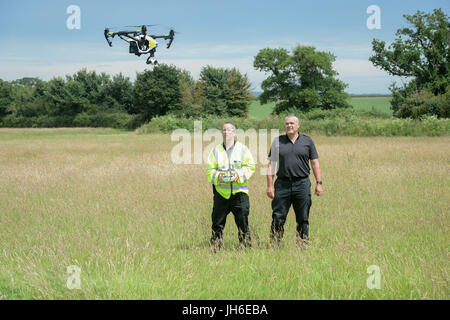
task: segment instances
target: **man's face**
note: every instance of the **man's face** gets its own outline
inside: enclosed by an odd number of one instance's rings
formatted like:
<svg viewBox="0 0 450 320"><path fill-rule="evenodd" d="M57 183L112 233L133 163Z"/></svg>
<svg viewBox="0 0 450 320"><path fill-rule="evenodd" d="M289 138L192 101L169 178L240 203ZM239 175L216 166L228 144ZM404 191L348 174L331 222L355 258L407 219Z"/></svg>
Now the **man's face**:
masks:
<svg viewBox="0 0 450 320"><path fill-rule="evenodd" d="M223 127L222 132L223 140L226 141L233 141L235 136L235 131L233 125L229 124L224 124Z"/></svg>
<svg viewBox="0 0 450 320"><path fill-rule="evenodd" d="M299 125L295 118L291 117L290 117L286 119L285 124L286 133L289 134L294 134L298 131L299 127Z"/></svg>

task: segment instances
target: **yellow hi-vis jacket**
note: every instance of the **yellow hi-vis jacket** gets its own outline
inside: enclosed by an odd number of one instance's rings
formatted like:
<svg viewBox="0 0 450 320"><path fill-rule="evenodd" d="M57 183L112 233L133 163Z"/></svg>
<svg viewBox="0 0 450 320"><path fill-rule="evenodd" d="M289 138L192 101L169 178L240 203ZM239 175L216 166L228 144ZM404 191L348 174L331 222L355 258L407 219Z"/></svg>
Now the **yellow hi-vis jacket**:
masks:
<svg viewBox="0 0 450 320"><path fill-rule="evenodd" d="M248 181L254 172L255 170L255 163L249 149L243 144L236 141L230 158L228 158L227 152L221 143L213 148L208 157L206 172L208 181L213 184L220 195L226 199L229 199L233 193L233 195L239 192L243 192L248 194ZM220 171L223 171L231 169L237 172L239 179L235 182L219 182L218 178Z"/></svg>

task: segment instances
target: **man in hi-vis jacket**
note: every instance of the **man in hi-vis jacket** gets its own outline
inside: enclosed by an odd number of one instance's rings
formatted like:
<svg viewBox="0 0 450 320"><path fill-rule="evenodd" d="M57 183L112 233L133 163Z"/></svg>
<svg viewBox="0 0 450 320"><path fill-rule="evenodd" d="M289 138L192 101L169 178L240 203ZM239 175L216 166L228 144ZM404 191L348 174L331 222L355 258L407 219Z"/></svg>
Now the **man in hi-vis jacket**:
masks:
<svg viewBox="0 0 450 320"><path fill-rule="evenodd" d="M238 237L241 246L247 247L251 246L251 239L248 221L249 210L248 181L255 170L255 163L249 149L242 143L235 141L236 129L232 123L225 122L222 129L223 143L218 145L213 148L208 157L206 173L209 181L213 187L214 200L212 214L212 228L211 247L214 252L222 247L223 243L223 233L228 213L232 211L238 230Z"/></svg>

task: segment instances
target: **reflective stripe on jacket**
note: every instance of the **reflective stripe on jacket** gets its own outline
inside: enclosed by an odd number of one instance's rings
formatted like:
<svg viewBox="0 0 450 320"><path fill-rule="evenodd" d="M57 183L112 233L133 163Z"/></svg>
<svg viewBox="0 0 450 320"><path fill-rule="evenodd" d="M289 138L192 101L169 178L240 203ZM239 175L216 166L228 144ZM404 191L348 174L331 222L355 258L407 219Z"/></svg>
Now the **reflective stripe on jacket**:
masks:
<svg viewBox="0 0 450 320"><path fill-rule="evenodd" d="M213 148L208 157L206 172L208 181L214 185L218 193L222 195L225 199L229 199L231 195L240 192L248 193L248 181L254 172L255 170L255 163L249 149L243 144L236 141L230 158L229 160L227 153L222 144L220 144ZM232 169L237 172L239 179L235 182L219 182L218 178L220 171L223 171Z"/></svg>

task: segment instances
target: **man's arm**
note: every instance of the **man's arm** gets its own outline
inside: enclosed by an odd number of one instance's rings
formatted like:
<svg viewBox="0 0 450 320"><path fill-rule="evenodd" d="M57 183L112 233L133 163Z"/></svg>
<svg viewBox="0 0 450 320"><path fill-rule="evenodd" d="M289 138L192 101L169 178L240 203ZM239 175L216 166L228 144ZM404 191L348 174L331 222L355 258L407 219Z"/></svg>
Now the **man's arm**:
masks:
<svg viewBox="0 0 450 320"><path fill-rule="evenodd" d="M316 179L316 182L321 181L322 181L322 176L320 167L318 159L311 159L311 165L314 175ZM316 184L315 190L315 194L319 196L323 194L322 184Z"/></svg>
<svg viewBox="0 0 450 320"><path fill-rule="evenodd" d="M272 162L270 160L268 164L267 181L267 196L272 199L274 198L274 190L273 181L275 173L276 162Z"/></svg>
<svg viewBox="0 0 450 320"><path fill-rule="evenodd" d="M244 160L241 165L241 169L239 169L235 170L235 176L233 180L233 182L238 181L243 184L247 179L248 181L255 171L256 167L256 164L250 151L248 148L245 148L245 155Z"/></svg>
<svg viewBox="0 0 450 320"><path fill-rule="evenodd" d="M206 173L208 180L210 183L216 185L220 183L218 182L222 182L223 172L219 172L217 163L216 163L213 151L211 151L208 157L207 164Z"/></svg>

